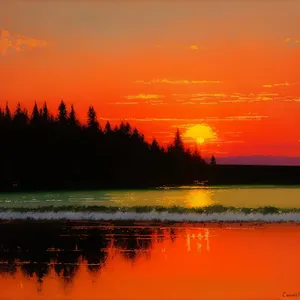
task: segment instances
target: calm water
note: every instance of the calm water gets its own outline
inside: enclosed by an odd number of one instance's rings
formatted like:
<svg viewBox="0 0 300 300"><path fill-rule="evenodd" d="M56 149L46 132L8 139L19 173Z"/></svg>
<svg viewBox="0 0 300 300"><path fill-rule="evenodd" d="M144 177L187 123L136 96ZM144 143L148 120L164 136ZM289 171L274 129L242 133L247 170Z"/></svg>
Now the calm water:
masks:
<svg viewBox="0 0 300 300"><path fill-rule="evenodd" d="M212 300L264 300L287 299L286 295L292 295L300 291L299 279L300 263L300 214L297 209L292 212L246 213L242 211L236 212L191 213L193 207L205 207L217 204L235 207L254 207L271 206L281 208L300 208L300 188L275 187L205 188L186 188L166 189L110 191L69 191L56 193L20 193L0 194L0 227L0 300L33 300L37 299L58 300ZM120 211L110 212L108 208L99 211L80 207L80 211L69 211L70 206L118 206L123 207L150 206L151 210L142 212ZM188 208L186 213L177 212L175 207L165 212L153 211L152 206L170 207L175 205ZM68 206L67 211L50 207L50 211L32 210L41 206ZM264 222L281 221L285 219L285 223L269 224ZM159 224L150 220L160 220ZM193 225L187 221L197 221ZM298 299L294 296L288 299ZM68 222L61 220L74 220Z"/></svg>
<svg viewBox="0 0 300 300"><path fill-rule="evenodd" d="M300 249L300 227L296 225L269 225L239 224L234 226L213 224L198 226L186 225L176 226L140 223L130 224L80 223L76 224L64 223L0 223L0 300L23 299L49 299L90 300L94 299L117 300L172 300L209 299L264 300L287 299L283 293L293 294L299 291Z"/></svg>
<svg viewBox="0 0 300 300"><path fill-rule="evenodd" d="M225 206L244 207L275 206L281 208L300 208L300 187L239 187L195 188L187 187L185 188L157 189L145 190L126 190L116 191L112 190L100 191L73 191L41 193L18 193L0 194L0 207L26 207L80 205L89 206L101 205L116 206L152 206L156 205L165 206L172 206L199 207L220 204Z"/></svg>

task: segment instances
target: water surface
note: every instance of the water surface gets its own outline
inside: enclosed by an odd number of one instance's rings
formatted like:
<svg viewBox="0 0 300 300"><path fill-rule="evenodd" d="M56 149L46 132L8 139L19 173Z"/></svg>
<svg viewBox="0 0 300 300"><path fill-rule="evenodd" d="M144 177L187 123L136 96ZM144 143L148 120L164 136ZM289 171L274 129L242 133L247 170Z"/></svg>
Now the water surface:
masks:
<svg viewBox="0 0 300 300"><path fill-rule="evenodd" d="M0 299L49 299L90 300L94 299L117 300L159 300L219 299L254 300L266 300L285 299L284 293L294 293L299 291L300 249L300 226L291 224L271 225L242 224L232 225L227 224L183 225L144 223L127 224L123 223L10 223L0 224Z"/></svg>
<svg viewBox="0 0 300 300"><path fill-rule="evenodd" d="M214 205L219 205L237 207L249 207L274 206L280 208L300 208L300 187L253 186L243 186L241 187L210 187L200 188L190 187L142 190L112 190L90 191L39 192L33 193L14 193L0 194L0 209L4 207L8 208L21 207L62 206L70 206L74 205L89 206L161 206L169 207L172 206L195 207L200 207Z"/></svg>

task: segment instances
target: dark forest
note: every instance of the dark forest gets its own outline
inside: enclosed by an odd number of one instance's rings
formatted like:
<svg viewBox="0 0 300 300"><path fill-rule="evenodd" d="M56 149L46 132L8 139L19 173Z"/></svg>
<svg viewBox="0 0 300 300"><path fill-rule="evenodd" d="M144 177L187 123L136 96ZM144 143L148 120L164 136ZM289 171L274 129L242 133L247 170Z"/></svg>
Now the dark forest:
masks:
<svg viewBox="0 0 300 300"><path fill-rule="evenodd" d="M35 102L32 112L29 113L19 105L13 113L7 105L0 112L0 139L1 143L0 152L1 157L0 176L0 191L15 190L92 189L127 188L145 188L163 186L172 186L198 184L212 185L261 184L300 184L300 167L219 165L216 158L212 156L209 162L205 161L197 150L193 151L184 146L179 129L175 133L173 143L164 149L155 139L149 143L140 131L124 121L113 127L108 121L102 129L97 118L97 114L92 105L88 108L86 124L79 123L73 105L69 109L62 100L55 116L50 113L46 103L40 109Z"/></svg>
<svg viewBox="0 0 300 300"><path fill-rule="evenodd" d="M12 187L26 189L33 189L90 188L122 188L147 187L165 185L190 184L197 180L206 180L205 169L206 163L197 151L192 152L184 147L179 130L175 133L174 142L165 149L159 145L155 139L150 143L146 141L143 134L126 122L122 122L113 128L108 121L102 129L97 119L97 114L93 107L89 107L87 114L87 124L80 124L73 106L68 109L65 103L61 100L56 117L50 114L46 102L40 109L35 102L32 112L29 113L19 105L13 113L7 105L0 112L0 129L1 143L0 152L2 159L0 174L1 188ZM216 163L215 158L212 158L212 164Z"/></svg>

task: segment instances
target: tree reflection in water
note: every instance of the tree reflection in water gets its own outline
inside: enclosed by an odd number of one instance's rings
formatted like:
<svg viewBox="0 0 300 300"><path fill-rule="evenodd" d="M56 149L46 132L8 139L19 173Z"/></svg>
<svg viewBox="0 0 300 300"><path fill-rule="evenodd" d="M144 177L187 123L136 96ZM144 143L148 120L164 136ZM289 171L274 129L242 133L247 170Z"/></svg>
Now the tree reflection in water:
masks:
<svg viewBox="0 0 300 300"><path fill-rule="evenodd" d="M44 299L87 300L96 299L143 300L224 299L278 299L283 290L295 290L299 283L298 271L300 267L300 230L298 224L260 224L230 223L182 224L152 223L107 223L100 225L92 222L80 223L24 222L18 223L0 223L0 299L27 299L33 300Z"/></svg>
<svg viewBox="0 0 300 300"><path fill-rule="evenodd" d="M114 224L101 225L88 223L84 224L56 223L32 223L28 222L21 225L17 223L0 224L0 273L12 276L19 268L26 277L36 277L38 282L42 284L44 278L53 269L56 275L62 278L66 284L71 283L75 276L80 264L85 264L91 273L98 272L104 267L109 256L112 257L117 254L121 255L129 262L134 263L137 258L142 255L150 258L153 243L161 243L167 239L173 243L176 238L176 229L168 227L160 227L151 225L133 226L133 224Z"/></svg>

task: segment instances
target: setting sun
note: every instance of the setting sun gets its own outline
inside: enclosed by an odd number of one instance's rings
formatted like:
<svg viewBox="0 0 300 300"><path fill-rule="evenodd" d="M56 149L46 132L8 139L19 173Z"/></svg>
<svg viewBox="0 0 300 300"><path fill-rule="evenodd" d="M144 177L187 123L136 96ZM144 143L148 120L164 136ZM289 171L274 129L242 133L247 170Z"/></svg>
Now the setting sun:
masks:
<svg viewBox="0 0 300 300"><path fill-rule="evenodd" d="M190 126L184 134L185 139L186 138L193 139L199 144L202 144L207 141L214 140L217 138L217 134L214 132L210 126L202 124L197 124L199 125Z"/></svg>

